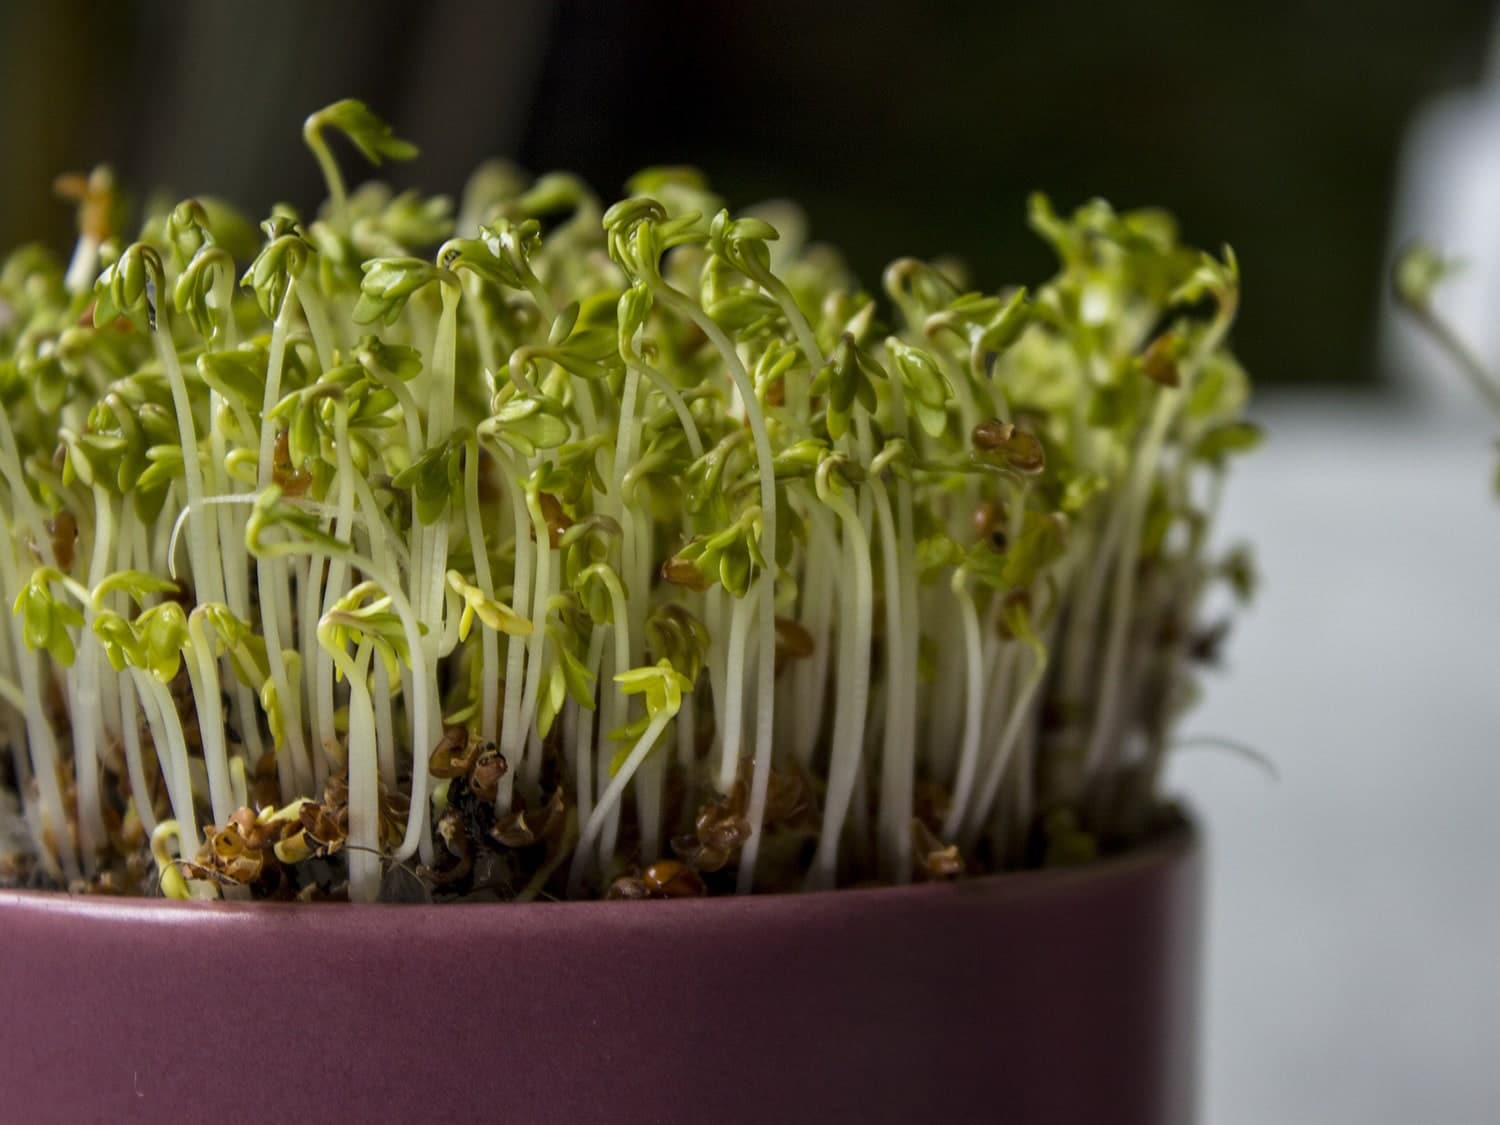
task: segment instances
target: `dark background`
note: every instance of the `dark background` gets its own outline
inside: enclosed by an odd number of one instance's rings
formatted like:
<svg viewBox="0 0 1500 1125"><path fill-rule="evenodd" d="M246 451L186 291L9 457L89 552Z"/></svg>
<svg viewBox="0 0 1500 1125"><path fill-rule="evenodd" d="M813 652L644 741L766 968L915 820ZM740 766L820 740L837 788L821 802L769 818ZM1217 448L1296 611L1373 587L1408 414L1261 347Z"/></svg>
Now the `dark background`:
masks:
<svg viewBox="0 0 1500 1125"><path fill-rule="evenodd" d="M792 0L745 3L594 3L200 2L0 3L0 248L39 238L63 247L71 240L71 214L49 191L54 174L108 160L131 186L222 195L259 214L279 198L310 206L322 192L314 163L300 143L300 122L308 111L344 95L363 97L424 151L391 178L453 193L484 155L508 155L534 170L575 169L611 198L631 171L648 163L697 163L735 206L782 194L806 206L814 235L840 244L868 284L891 256L959 253L981 287L1041 277L1049 258L1024 227L1024 197L1038 187L1067 207L1099 194L1122 206L1163 204L1176 212L1193 242L1235 245L1246 274L1246 304L1236 343L1260 381L1357 381L1373 377L1373 342L1396 161L1404 128L1423 99L1475 80L1487 46L1488 5L1453 0L1222 4L1191 0L1128 4L921 3L874 0L851 6Z"/></svg>

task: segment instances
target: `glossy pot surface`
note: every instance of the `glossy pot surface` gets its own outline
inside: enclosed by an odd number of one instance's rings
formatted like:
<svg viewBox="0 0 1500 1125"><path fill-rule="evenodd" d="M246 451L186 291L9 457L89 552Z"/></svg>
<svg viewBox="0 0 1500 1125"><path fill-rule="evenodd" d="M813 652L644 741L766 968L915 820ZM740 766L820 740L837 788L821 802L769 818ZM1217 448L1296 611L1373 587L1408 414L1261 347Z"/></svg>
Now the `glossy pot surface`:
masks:
<svg viewBox="0 0 1500 1125"><path fill-rule="evenodd" d="M1152 847L1081 869L896 888L689 901L420 906L205 904L0 892L0 1117L25 1122L441 1122L592 1123L1003 1122L1014 1125L1182 1125L1193 1120L1201 859L1197 837L1186 831Z"/></svg>

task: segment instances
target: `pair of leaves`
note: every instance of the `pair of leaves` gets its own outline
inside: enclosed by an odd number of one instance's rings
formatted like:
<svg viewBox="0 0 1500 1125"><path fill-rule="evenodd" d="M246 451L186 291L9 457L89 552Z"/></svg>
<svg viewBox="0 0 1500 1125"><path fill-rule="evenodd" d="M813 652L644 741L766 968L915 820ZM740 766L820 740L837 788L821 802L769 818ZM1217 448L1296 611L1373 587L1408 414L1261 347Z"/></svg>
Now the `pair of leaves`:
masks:
<svg viewBox="0 0 1500 1125"><path fill-rule="evenodd" d="M608 620L601 615L612 612L595 597L592 603L584 592L584 586L592 593L596 585L589 572L595 565L607 565L615 543L623 533L620 524L610 516L595 513L576 521L564 531L559 545L563 555L563 575L565 585L584 597L586 610L594 621Z"/></svg>
<svg viewBox="0 0 1500 1125"><path fill-rule="evenodd" d="M748 593L755 576L767 566L759 541L761 527L759 506L748 509L730 526L718 532L696 537L683 546L664 566L663 575L669 582L704 591L717 582L735 597L743 597Z"/></svg>
<svg viewBox="0 0 1500 1125"><path fill-rule="evenodd" d="M463 456L470 435L460 432L445 442L426 449L391 480L396 488L411 490L417 518L422 525L431 525L443 516L456 496L461 495Z"/></svg>
<svg viewBox="0 0 1500 1125"><path fill-rule="evenodd" d="M360 151L370 163L378 166L386 159L404 161L414 158L420 152L416 146L396 136L391 126L377 115L364 103L358 99L346 98L331 104L310 115L304 126L304 133L309 139L320 134L323 128L332 127L343 133Z"/></svg>
<svg viewBox="0 0 1500 1125"><path fill-rule="evenodd" d="M688 466L683 476L684 498L688 511L696 515L716 510L723 505L726 489L726 476L731 478L748 467L742 455L748 448L752 439L747 429L737 428L732 430Z"/></svg>
<svg viewBox="0 0 1500 1125"><path fill-rule="evenodd" d="M219 338L224 321L233 315L232 309L216 304L222 294L232 294L235 265L233 258L221 247L205 241L196 251L179 274L173 288L173 308L185 315L196 332L206 340Z"/></svg>
<svg viewBox="0 0 1500 1125"><path fill-rule="evenodd" d="M175 679L181 667L184 650L190 641L187 613L178 602L168 600L143 610L133 621L111 610L101 609L94 613L92 628L104 649L112 668L118 671L130 666L147 671L160 683L169 684Z"/></svg>
<svg viewBox="0 0 1500 1125"><path fill-rule="evenodd" d="M927 434L933 438L941 437L948 428L947 406L953 390L935 358L924 350L908 344L895 337L889 337L885 343L894 363L896 373L906 394L907 407Z"/></svg>
<svg viewBox="0 0 1500 1125"><path fill-rule="evenodd" d="M392 610L390 597L383 594L375 583L366 581L356 585L321 618L317 630L320 643L332 650L367 644L383 663L389 683L399 682L401 667L411 663L410 647L401 616ZM336 666L336 676L342 679L342 670Z"/></svg>
<svg viewBox="0 0 1500 1125"><path fill-rule="evenodd" d="M137 242L126 248L117 260L107 266L96 281L93 322L96 327L107 325L122 315L140 329L155 330L157 321L157 302L164 298L165 269L159 252L147 243Z"/></svg>
<svg viewBox="0 0 1500 1125"><path fill-rule="evenodd" d="M955 335L967 345L971 361L1005 353L1032 321L1027 291L1023 286L1015 290L1006 298L975 293L963 294L943 310L928 317L922 326L928 339L936 339L946 332Z"/></svg>
<svg viewBox="0 0 1500 1125"><path fill-rule="evenodd" d="M829 437L836 441L848 432L854 406L858 405L868 413L874 413L878 403L875 383L886 379L886 372L874 358L856 343L854 335L847 332L841 336L828 361L813 379L812 392L824 395L826 425Z"/></svg>
<svg viewBox="0 0 1500 1125"><path fill-rule="evenodd" d="M524 457L531 458L540 450L554 449L566 443L573 432L564 403L544 394L516 394L505 401L489 419L488 428L500 439Z"/></svg>
<svg viewBox="0 0 1500 1125"><path fill-rule="evenodd" d="M656 664L632 669L618 674L613 678L624 695L644 695L646 714L634 722L611 733L610 738L617 741L633 742L643 736L652 721L663 716L670 718L680 711L683 693L693 691L693 682L674 667L668 659L662 657ZM632 748L626 745L615 756L611 764L611 776L617 773Z"/></svg>
<svg viewBox="0 0 1500 1125"><path fill-rule="evenodd" d="M720 210L709 225L708 246L711 253L723 259L747 276L757 281L770 275L770 253L767 243L779 239L779 232L770 224L760 219L748 217L733 220L727 210Z"/></svg>
<svg viewBox="0 0 1500 1125"><path fill-rule="evenodd" d="M466 640L476 619L491 630L513 636L528 636L534 631L531 621L519 615L509 606L495 598L488 597L479 587L455 570L449 570L446 575L447 584L464 602L459 624L459 639Z"/></svg>
<svg viewBox="0 0 1500 1125"><path fill-rule="evenodd" d="M352 313L353 320L360 324L382 323L388 325L394 324L400 317L411 297L430 284L451 278L451 274L424 259L402 256L373 259L362 264L363 277L360 286L360 294Z"/></svg>
<svg viewBox="0 0 1500 1125"><path fill-rule="evenodd" d="M81 627L84 619L81 609L71 602L56 597L52 588L53 581L61 578L61 574L50 568L39 568L19 593L13 605L13 613L22 618L22 635L26 647L33 651L46 651L60 666L72 666L76 656L76 650L70 630Z"/></svg>
<svg viewBox="0 0 1500 1125"><path fill-rule="evenodd" d="M313 254L313 248L302 236L293 217L281 212L261 224L267 240L240 280L240 284L251 289L263 314L272 321L281 313L287 293L292 283L303 271Z"/></svg>

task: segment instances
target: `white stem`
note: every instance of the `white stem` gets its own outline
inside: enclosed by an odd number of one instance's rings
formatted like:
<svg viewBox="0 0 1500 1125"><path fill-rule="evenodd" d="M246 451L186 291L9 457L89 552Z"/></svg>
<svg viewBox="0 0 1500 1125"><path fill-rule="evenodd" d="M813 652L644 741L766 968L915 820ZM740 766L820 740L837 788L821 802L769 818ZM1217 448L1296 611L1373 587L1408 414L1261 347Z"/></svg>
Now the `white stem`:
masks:
<svg viewBox="0 0 1500 1125"><path fill-rule="evenodd" d="M520 764L520 756L525 740L525 727L521 720L521 705L525 676L526 638L508 635L506 639L507 655L500 737L501 753L511 768L502 775L496 802L497 811L503 814L511 809L514 776ZM509 499L514 535L514 553L512 607L518 615L529 619L532 590L532 561L531 522L521 487L517 482L521 471L509 454L498 448L494 450L501 466L501 479Z"/></svg>
<svg viewBox="0 0 1500 1125"><path fill-rule="evenodd" d="M1029 718L1036 695L1044 677L1047 664L1046 659L1033 654L1031 668L1017 694L993 755L989 760L979 792L979 798L964 822L962 837L965 848L971 846L990 815L1009 761Z"/></svg>
<svg viewBox="0 0 1500 1125"><path fill-rule="evenodd" d="M740 745L743 734L743 702L745 691L745 658L748 646L747 636L758 589L733 600L729 626L724 704L722 711L723 721L721 754L717 783L719 791L727 794L733 785L739 769Z"/></svg>
<svg viewBox="0 0 1500 1125"><path fill-rule="evenodd" d="M828 502L843 522L846 564L855 574L851 590L846 583L841 588L840 612L839 689L836 705L829 778L820 839L808 881L813 888L831 888L836 880L839 843L862 758L869 680L869 665L872 628L873 592L872 567L866 531L856 512L842 496L831 495Z"/></svg>
<svg viewBox="0 0 1500 1125"><path fill-rule="evenodd" d="M347 407L341 399L334 403L334 429L337 463L338 504L332 534L340 543L351 544L355 519L355 479L357 475L350 450ZM318 645L313 663L316 669L316 712L320 726L318 733L323 751L321 758L326 761L336 754L337 736L334 720L333 658L324 645ZM330 560L318 618L331 611L349 589L347 560L333 556Z"/></svg>
<svg viewBox="0 0 1500 1125"><path fill-rule="evenodd" d="M918 748L917 735L918 706L917 702L919 643L921 629L919 617L915 522L911 481L899 478L896 484L898 567L900 574L902 632L903 644L896 653L893 665L888 671L901 695L901 701L893 716L898 728L895 743L904 760L894 798L899 807L911 809L914 804L914 789ZM904 836L909 842L909 831Z"/></svg>
<svg viewBox="0 0 1500 1125"><path fill-rule="evenodd" d="M44 711L40 656L25 647L19 630L12 630L10 634L14 659L25 701L26 742L30 753L33 774L39 790L41 827L38 842L41 858L55 878L60 875L70 882L79 877L80 869L71 838L59 776L60 757L55 734ZM16 552L21 549L18 539L13 535L7 542L0 542L0 578L7 589L20 589ZM9 433L9 425L4 412L0 410L0 433Z"/></svg>
<svg viewBox="0 0 1500 1125"><path fill-rule="evenodd" d="M303 312L318 360L320 369L326 372L334 367L334 348L337 342L336 334L323 308L322 297L314 284L299 286L298 302Z"/></svg>
<svg viewBox="0 0 1500 1125"><path fill-rule="evenodd" d="M664 710L652 718L646 729L635 744L619 770L611 780L585 824L574 859L569 878L569 895L575 897L587 872L587 857L609 814L616 806L626 787L676 712Z"/></svg>
<svg viewBox="0 0 1500 1125"><path fill-rule="evenodd" d="M356 660L352 659L338 646L333 646L332 655L349 684L349 721L347 745L349 826L346 851L349 871L349 897L352 902L373 902L378 900L382 873L379 788L379 768L375 751L375 718L368 685L371 644L366 640L360 646Z"/></svg>
<svg viewBox="0 0 1500 1125"><path fill-rule="evenodd" d="M247 554L233 511L229 505L216 505L218 539L222 555L224 587L227 603L232 613L242 620L250 620ZM217 423L225 402L224 396L210 387L210 466L214 496L231 497L236 491L225 469L227 442L224 428ZM254 695L244 684L235 682L231 697L234 719L247 748L252 762L260 759L262 748ZM221 270L215 286L225 347L234 348L235 328L231 305L233 278L229 272ZM248 413L240 403L234 402L231 407L245 436L255 433ZM96 497L108 497L96 488ZM96 509L101 502L96 498Z"/></svg>
<svg viewBox="0 0 1500 1125"><path fill-rule="evenodd" d="M528 493L527 508L531 518L531 529L536 541L536 566L530 618L532 626L531 634L527 637L525 686L522 695L517 742L518 750L525 745L533 729L541 680L544 671L548 604L552 591L552 577L554 549L550 546L550 532L539 504ZM523 780L532 781L540 764L523 757L512 763L523 767Z"/></svg>
<svg viewBox="0 0 1500 1125"><path fill-rule="evenodd" d="M187 497L189 550L195 591L199 601L224 601L222 565L217 539L217 514L209 511L204 503L206 495L201 465L199 461L192 407L181 365L171 337L165 308L158 308L158 326L151 332L158 355L168 378L184 464L184 483Z"/></svg>
<svg viewBox="0 0 1500 1125"><path fill-rule="evenodd" d="M464 496L466 528L473 558L476 584L486 598L494 599L495 593L481 513L478 488L479 445L471 441L465 449L464 482ZM480 736L487 742L497 742L499 723L498 657L498 635L492 630L482 627L480 639L480 671L481 691Z"/></svg>
<svg viewBox="0 0 1500 1125"><path fill-rule="evenodd" d="M983 691L983 664L979 618L977 609L960 573L955 579L953 587L962 620L966 673L966 685L963 734L957 777L954 784L949 810L943 826L943 838L950 841L956 837L970 799L970 792L976 776L984 706Z"/></svg>
<svg viewBox="0 0 1500 1125"><path fill-rule="evenodd" d="M482 301L483 280L471 273L465 282L467 289L465 307L468 314L471 331L477 348L481 373L491 373L497 370L498 362L493 335L490 331Z"/></svg>
<svg viewBox="0 0 1500 1125"><path fill-rule="evenodd" d="M93 285L98 269L100 242L97 238L86 234L80 234L64 278L64 286L70 294L76 296L89 292Z"/></svg>
<svg viewBox="0 0 1500 1125"><path fill-rule="evenodd" d="M595 709L578 707L574 726L569 737L574 777L576 806L580 820L586 823L593 806L593 793L594 757L593 738ZM591 633L586 666L598 683L604 651L605 633L609 626L596 626Z"/></svg>
<svg viewBox="0 0 1500 1125"><path fill-rule="evenodd" d="M282 632L289 627L288 565L283 558L259 559L256 570L261 629L266 643L268 668L284 717L285 745L277 748L278 773L282 797L287 800L295 793L312 797L315 791L315 777L303 738L298 693L293 689L283 655ZM257 464L257 488L262 491L272 484L276 428L269 415L279 401L289 322L297 306L297 280L289 280L280 312L273 323L268 356L267 378L262 405L262 421Z"/></svg>
<svg viewBox="0 0 1500 1125"><path fill-rule="evenodd" d="M881 547L886 626L885 651L885 682L886 690L878 821L880 865L884 877L899 884L911 881L911 821L913 806L914 748L902 722L908 705L905 694L906 648L904 593L902 586L902 561L889 494L882 480L872 476L871 483ZM868 419L861 417L860 422L868 427Z"/></svg>
<svg viewBox="0 0 1500 1125"><path fill-rule="evenodd" d="M1119 502L1124 513L1119 543L1115 554L1110 609L1101 671L1098 683L1098 706L1086 756L1086 770L1091 774L1106 764L1108 746L1117 742L1124 656L1133 618L1135 582L1139 563L1139 544L1159 455L1180 401L1181 388L1170 388L1160 391L1148 430L1136 455L1134 475Z"/></svg>
<svg viewBox="0 0 1500 1125"><path fill-rule="evenodd" d="M376 707L376 744L380 777L383 784L394 792L397 783L396 739L392 703L392 685L383 662L377 661L374 666L374 675Z"/></svg>
<svg viewBox="0 0 1500 1125"><path fill-rule="evenodd" d="M316 640L316 627L320 616L322 580L324 557L303 557L297 561L298 594L300 603L297 615L298 642L302 660L302 675L299 690L299 713L309 715L309 730L314 741L309 748L312 762L314 785L321 792L327 779L330 756L326 732L331 729L331 715L327 721L321 716L318 705L317 682L320 650Z"/></svg>
<svg viewBox="0 0 1500 1125"><path fill-rule="evenodd" d="M613 650L609 679L600 679L600 693L606 704L605 719L600 728L600 745L597 765L599 783L603 780L613 756L609 748L609 735L629 721L628 698L613 685L613 674L635 666L633 640L626 597L616 575L606 569L602 575L611 599ZM600 859L603 864L613 852L619 824L620 810L617 806L609 811L602 831L599 835L602 852Z"/></svg>
<svg viewBox="0 0 1500 1125"><path fill-rule="evenodd" d="M83 598L85 622L80 634L76 664L76 695L74 699L72 737L77 796L79 849L85 873L92 874L96 867L98 850L109 840L102 814L100 791L100 752L106 733L104 704L100 689L102 649L92 633L93 604L89 598ZM107 492L97 484L93 489L96 509L95 532L87 578L88 588L96 586L107 573L113 536L113 506Z"/></svg>
<svg viewBox="0 0 1500 1125"><path fill-rule="evenodd" d="M194 804L190 765L179 715L168 688L148 672L132 668L154 742L161 771L166 780L174 817L178 822L186 855L197 850L201 839Z"/></svg>
<svg viewBox="0 0 1500 1125"><path fill-rule="evenodd" d="M453 428L456 384L457 312L462 292L458 284L440 283L441 311L433 338L430 388L431 400L427 415L426 436L429 448L447 442ZM450 521L440 516L432 525L416 529L417 550L414 554L412 577L413 600L422 620L428 623L429 631L424 641L429 664L435 670L442 630L446 566ZM432 736L435 745L438 732Z"/></svg>
<svg viewBox="0 0 1500 1125"><path fill-rule="evenodd" d="M138 701L134 678L128 674L120 677L119 703L122 723L122 736L132 802L147 838L153 833L157 825L144 763L139 728L138 703L141 711L145 710L144 701Z"/></svg>
<svg viewBox="0 0 1500 1125"><path fill-rule="evenodd" d="M646 377L652 385L667 401L676 416L686 438L693 460L702 457L704 450L700 431L680 390L674 385L659 370L641 360L638 353L625 353L624 357L628 370L632 375L638 372Z"/></svg>
<svg viewBox="0 0 1500 1125"><path fill-rule="evenodd" d="M50 851L44 851L42 858L60 864L62 872L69 881L79 878L80 870L72 842L59 779L60 756L55 735L43 709L38 660L32 652L18 654L22 690L27 701L26 716L27 743L31 751L33 775L37 782L41 799L43 824L50 841Z"/></svg>
<svg viewBox="0 0 1500 1125"><path fill-rule="evenodd" d="M612 689L614 675L629 668L629 664L619 664L616 653L605 653L600 676L601 692L601 713L595 748L595 783L597 788L604 785L614 759L614 747L609 734L624 725L623 717L625 696L617 690ZM608 870L617 840L620 810L617 805L608 812L599 836L597 857L601 870Z"/></svg>
<svg viewBox="0 0 1500 1125"><path fill-rule="evenodd" d="M208 775L210 799L215 825L224 826L236 808L233 797L218 674L206 632L196 613L188 616L189 643L184 658L197 711L202 752Z"/></svg>

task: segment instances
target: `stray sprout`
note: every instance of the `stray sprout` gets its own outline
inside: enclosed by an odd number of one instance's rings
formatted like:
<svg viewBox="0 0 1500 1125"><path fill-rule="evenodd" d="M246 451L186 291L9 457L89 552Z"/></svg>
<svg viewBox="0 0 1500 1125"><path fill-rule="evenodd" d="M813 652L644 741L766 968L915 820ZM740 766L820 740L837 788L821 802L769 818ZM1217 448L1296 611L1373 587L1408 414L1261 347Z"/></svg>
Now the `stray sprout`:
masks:
<svg viewBox="0 0 1500 1125"><path fill-rule="evenodd" d="M1442 349L1471 383L1480 396L1495 413L1500 414L1500 379L1448 322L1434 304L1434 295L1442 283L1462 269L1461 264L1445 259L1430 247L1414 243L1396 258L1392 278L1392 288L1398 303Z"/></svg>
<svg viewBox="0 0 1500 1125"><path fill-rule="evenodd" d="M242 245L247 223L208 199L147 215L133 242L108 169L58 182L79 210L79 243L66 267L33 247L0 266L0 583L13 612L0 626L0 781L20 796L29 854L4 866L41 885L200 897L379 899L389 864L409 865L435 898L671 897L937 879L1077 860L1130 845L1171 822L1158 777L1198 659L1218 641L1197 614L1209 586L1249 587L1243 553L1215 559L1205 547L1226 462L1258 437L1242 417L1248 381L1225 346L1238 303L1237 262L1188 249L1162 212L1116 212L1098 200L1065 217L1038 196L1030 221L1058 254L1059 272L1031 287L970 293L947 266L897 259L878 299L856 285L831 250L801 245L801 223L733 215L689 169L648 169L608 208L574 177L481 168L456 212L448 200L347 184L334 150L346 141L372 164L417 154L362 103L345 99L308 117L303 135L326 180L330 202L314 216L279 207L262 223L259 250ZM1414 256L1401 269L1402 297L1427 320L1439 263Z"/></svg>

